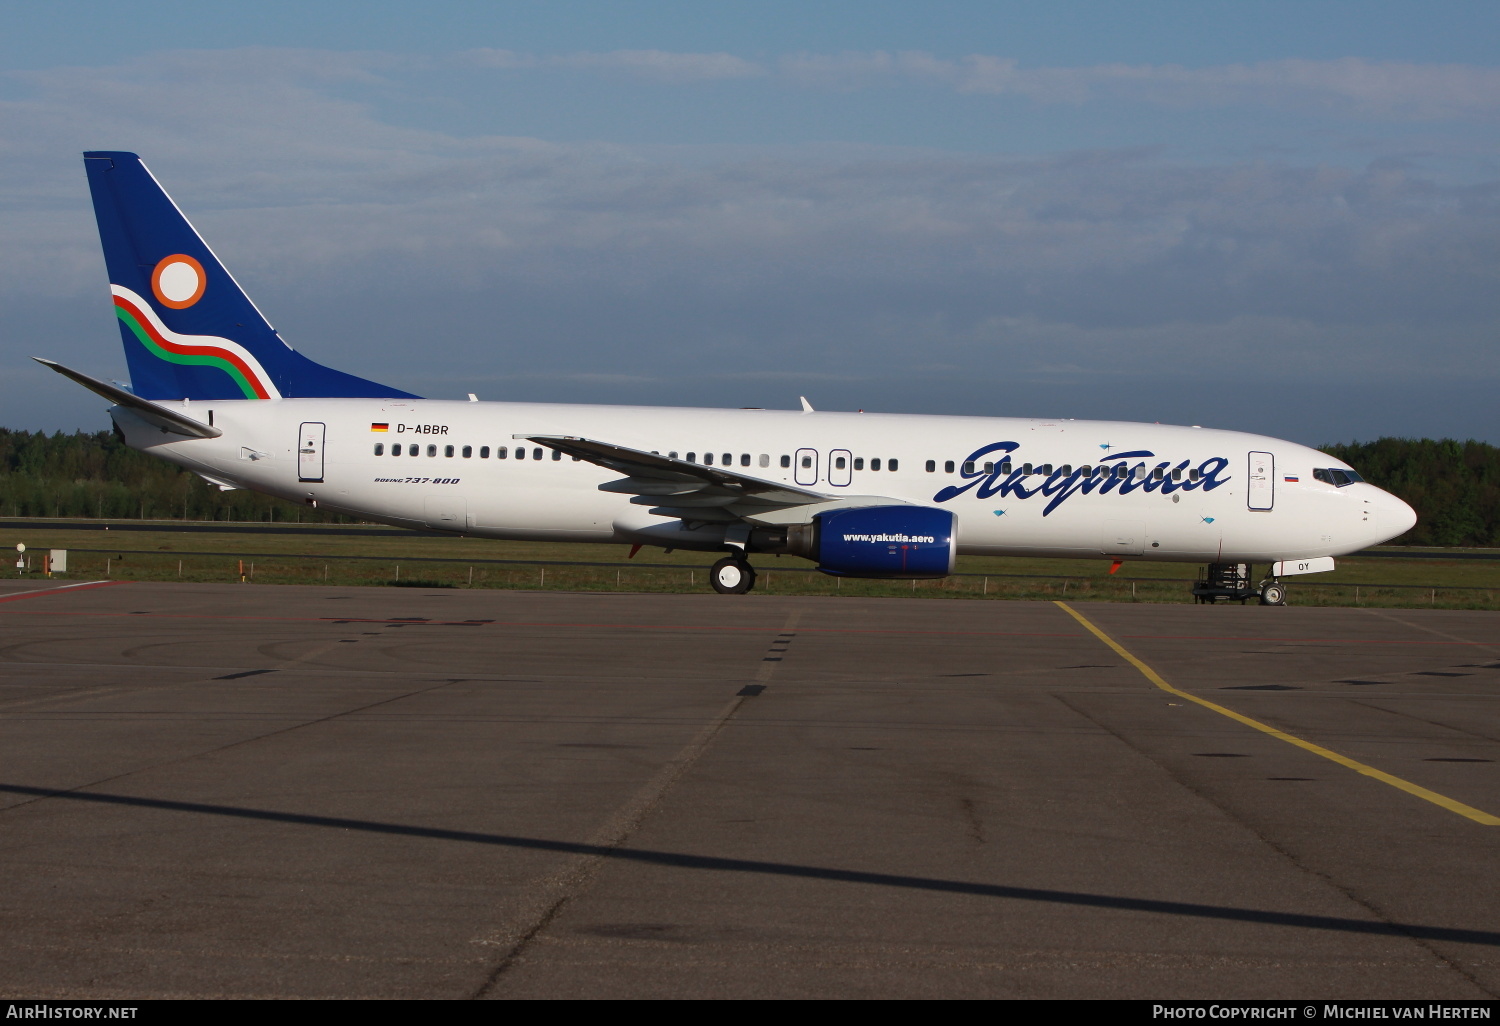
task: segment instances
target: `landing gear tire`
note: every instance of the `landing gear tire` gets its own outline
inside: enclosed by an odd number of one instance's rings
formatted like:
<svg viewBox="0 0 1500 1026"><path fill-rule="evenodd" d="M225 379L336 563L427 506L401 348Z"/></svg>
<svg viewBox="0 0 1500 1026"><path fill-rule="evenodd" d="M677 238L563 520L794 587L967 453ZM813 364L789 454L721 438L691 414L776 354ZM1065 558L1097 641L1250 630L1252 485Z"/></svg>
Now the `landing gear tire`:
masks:
<svg viewBox="0 0 1500 1026"><path fill-rule="evenodd" d="M750 591L754 587L756 575L754 569L747 561L733 557L725 557L714 564L710 572L710 582L715 591L721 594L743 594Z"/></svg>
<svg viewBox="0 0 1500 1026"><path fill-rule="evenodd" d="M1281 606L1286 605L1286 587L1280 583L1272 582L1262 586L1259 599L1260 605Z"/></svg>

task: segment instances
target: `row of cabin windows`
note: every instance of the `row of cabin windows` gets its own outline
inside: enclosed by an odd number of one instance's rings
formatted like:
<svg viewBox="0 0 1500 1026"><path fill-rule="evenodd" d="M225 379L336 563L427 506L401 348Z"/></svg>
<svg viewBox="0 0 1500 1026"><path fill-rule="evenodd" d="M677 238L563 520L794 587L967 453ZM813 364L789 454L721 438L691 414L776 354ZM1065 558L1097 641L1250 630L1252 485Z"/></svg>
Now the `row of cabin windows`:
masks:
<svg viewBox="0 0 1500 1026"><path fill-rule="evenodd" d="M1133 471L1124 464L1110 466L1079 467L1081 477L1100 476L1130 477ZM494 448L494 459L528 459L525 446ZM444 457L472 458L475 454L473 446L442 446ZM1025 475L1052 476L1053 464L1034 465L1026 462L1020 470ZM1360 480L1352 471L1314 471L1320 481L1337 473L1346 479L1339 484ZM537 446L530 450L530 460L543 460L549 450ZM850 457L833 457L834 470L847 470ZM979 465L972 461L962 463L964 476L973 476ZM852 470L866 470L866 457L852 457ZM899 470L899 459L884 459L884 468L891 473ZM734 465L734 453L722 453L718 462L725 467ZM868 459L868 470L882 471L883 460L877 457ZM1010 460L998 464L999 473L1009 476L1014 470ZM406 446L406 456L419 456L423 447L414 443ZM995 462L984 462L982 466L984 475L995 474L997 467ZM744 468L752 465L752 454L741 453L738 462ZM402 456L402 444L393 442L388 449L391 456ZM702 456L703 465L714 466L716 454L705 452ZM802 469L812 469L812 455L802 455L800 461ZM479 446L478 458L490 459L491 446ZM374 443L374 456L386 455L386 443ZM426 448L427 457L438 457L439 446L430 443ZM761 468L770 467L770 455L760 454L757 462ZM1135 479L1144 479L1148 472L1144 466L1137 466L1134 470ZM1171 470L1173 481L1181 481L1185 475L1182 467ZM781 468L791 468L792 456L782 455L779 460ZM1165 476L1165 468L1157 468L1150 472L1153 479L1162 480ZM924 468L929 474L937 471L937 461L927 460ZM944 473L955 473L956 463L951 460L944 463ZM1062 465L1059 470L1063 477L1073 474L1072 465ZM684 456L687 462L698 463L698 453L691 451ZM1193 469L1187 472L1189 481L1199 481L1200 471ZM550 451L552 461L561 461L564 453L555 449ZM669 458L678 459L678 452L668 452Z"/></svg>
<svg viewBox="0 0 1500 1026"><path fill-rule="evenodd" d="M715 466L717 454L719 465L732 466L735 462L734 453L715 454L706 451L702 456L702 465ZM494 449L494 459L516 458L527 459L527 448L518 446L512 450L502 445ZM450 458L460 454L463 458L472 458L475 454L473 446L442 446L443 456ZM752 454L742 453L738 459L739 466L748 467L752 466ZM406 455L419 456L423 447L414 443L406 446ZM770 454L760 454L757 462L762 469L771 466ZM531 450L530 459L541 460L547 450L538 447ZM793 464L791 455L781 455L779 461L781 468L790 468ZM864 470L866 465L865 457L853 458L853 470ZM882 470L882 459L873 457L869 462L869 469L875 471ZM402 456L401 443L392 443L389 448L390 456ZM374 443L374 456L386 455L386 443ZM439 446L429 443L426 447L426 456L438 457ZM490 446L480 446L477 455L482 459L491 458ZM810 469L813 465L813 456L802 455L801 467ZM899 470L899 459L892 458L886 461L888 471ZM699 463L698 453L691 451L685 454L686 462ZM846 469L847 459L841 456L834 461L838 470ZM559 450L551 450L551 460L560 461L563 455ZM669 458L678 459L678 451L668 452Z"/></svg>
<svg viewBox="0 0 1500 1026"><path fill-rule="evenodd" d="M736 463L734 453L717 454L719 466L732 466ZM839 470L848 469L849 457L839 456L833 458L834 467ZM814 457L804 453L800 458L800 466L804 469L813 469ZM752 467L752 454L743 453L738 456L738 465L742 467ZM771 467L771 456L763 453L754 461L761 468ZM706 466L716 465L716 453L704 452L701 461ZM853 470L863 470L867 467L865 457L852 458ZM789 455L780 455L779 462L780 468L791 468L793 457ZM691 463L699 463L699 453L690 450L682 458ZM878 458L869 459L869 469L877 471L882 468L882 460ZM888 471L899 470L899 460L890 458L886 462ZM674 460L679 458L678 451L670 451L667 455Z"/></svg>
<svg viewBox="0 0 1500 1026"><path fill-rule="evenodd" d="M718 461L720 466L733 466L735 462L735 455L731 453L718 454ZM703 452L701 464L708 466L716 465L716 454L711 452ZM738 464L743 467L752 467L752 454L743 453L738 456ZM758 467L765 468L771 466L769 453L758 455ZM683 460L694 463L699 462L697 452L687 452ZM786 468L791 466L791 457L783 454L780 458L780 466ZM669 451L668 458L678 459L679 455L677 451Z"/></svg>
<svg viewBox="0 0 1500 1026"><path fill-rule="evenodd" d="M866 469L866 459L862 457L852 457L852 469L858 471ZM848 460L843 455L833 459L834 469L845 470L848 466ZM879 472L882 468L882 458L871 458L868 462L869 470ZM885 461L886 469L890 471L899 471L899 459L891 458ZM811 463L811 457L804 457L803 467L809 467Z"/></svg>
<svg viewBox="0 0 1500 1026"><path fill-rule="evenodd" d="M459 455L463 458L471 458L475 456L474 446L466 445L460 448L453 445L442 446L442 456L449 458ZM494 456L498 459L508 459L513 453L514 459L527 459L527 451L525 447L516 447L512 450L504 446L494 448ZM534 460L543 460L547 451L540 447L530 450L530 458ZM417 444L411 444L406 447L406 456L420 456L422 447ZM491 446L479 446L477 454L479 458L486 459L491 457ZM391 456L403 456L402 444L392 443L389 452ZM426 448L426 456L437 457L439 453L439 446L430 443ZM386 455L386 443L375 443L373 451L376 456ZM552 461L561 461L563 453L557 450L550 450ZM572 457L574 462L580 461L578 457Z"/></svg>
<svg viewBox="0 0 1500 1026"><path fill-rule="evenodd" d="M1144 480L1149 474L1144 466L1136 466L1133 472L1126 464L1115 464L1111 466L1082 466L1078 468L1079 476L1085 478L1095 476L1125 478L1133 476L1136 480ZM989 475L996 473L997 467L1000 474L1008 475L1014 472L1013 464L1009 460L998 463L986 462L982 464L982 474ZM1051 477L1055 467L1051 464L1037 465L1026 463L1021 466L1021 474ZM978 466L974 461L965 461L962 465L963 475L973 476ZM1066 465L1056 468L1060 476L1067 477L1074 473L1073 465ZM1164 480L1167 471L1159 467L1149 472L1154 480ZM1173 481L1183 481L1185 471L1181 468L1175 468L1170 472ZM1196 481L1201 477L1199 469L1192 469L1186 472L1189 480ZM955 472L955 461L945 461L944 472L951 474ZM928 460L925 470L930 473L936 472L936 461Z"/></svg>

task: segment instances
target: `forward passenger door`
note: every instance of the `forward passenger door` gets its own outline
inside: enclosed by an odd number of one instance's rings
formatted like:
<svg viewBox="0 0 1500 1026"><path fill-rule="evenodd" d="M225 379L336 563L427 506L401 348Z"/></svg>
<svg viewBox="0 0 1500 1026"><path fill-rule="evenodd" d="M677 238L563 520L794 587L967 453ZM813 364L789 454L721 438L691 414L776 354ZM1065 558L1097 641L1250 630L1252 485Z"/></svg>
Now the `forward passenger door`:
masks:
<svg viewBox="0 0 1500 1026"><path fill-rule="evenodd" d="M1248 508L1257 511L1272 511L1274 500L1274 457L1271 453L1251 451L1248 455L1249 465L1247 499Z"/></svg>

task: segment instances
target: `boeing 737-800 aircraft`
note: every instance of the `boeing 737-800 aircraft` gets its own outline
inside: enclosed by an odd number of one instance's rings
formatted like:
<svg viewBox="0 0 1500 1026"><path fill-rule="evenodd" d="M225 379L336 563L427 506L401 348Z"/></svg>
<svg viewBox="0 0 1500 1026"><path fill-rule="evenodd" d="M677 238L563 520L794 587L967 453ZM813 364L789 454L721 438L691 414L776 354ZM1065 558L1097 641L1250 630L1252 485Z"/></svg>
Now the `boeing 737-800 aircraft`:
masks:
<svg viewBox="0 0 1500 1026"><path fill-rule="evenodd" d="M740 594L754 586L753 554L792 554L812 560L823 573L868 578L934 578L950 574L959 553L1206 563L1200 597L1257 597L1268 605L1285 601L1280 576L1333 569L1333 557L1392 539L1416 523L1412 509L1334 458L1296 443L1231 431L1137 423L829 412L738 410L431 400L319 365L285 344L133 152L88 152L85 163L131 380L127 389L42 361L116 404L108 411L125 443L183 466L222 488L243 488L392 525L503 539L618 543L725 552L710 576L717 591ZM1249 566L1271 564L1266 580L1252 584Z"/></svg>

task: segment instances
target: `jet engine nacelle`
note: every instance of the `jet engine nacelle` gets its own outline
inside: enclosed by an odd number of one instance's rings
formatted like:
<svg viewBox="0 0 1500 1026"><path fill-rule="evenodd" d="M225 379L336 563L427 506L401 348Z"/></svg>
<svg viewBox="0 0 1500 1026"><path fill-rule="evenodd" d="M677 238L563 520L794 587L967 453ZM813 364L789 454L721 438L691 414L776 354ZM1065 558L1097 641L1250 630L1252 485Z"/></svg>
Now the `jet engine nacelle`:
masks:
<svg viewBox="0 0 1500 1026"><path fill-rule="evenodd" d="M953 573L956 555L956 516L947 510L909 505L894 505L838 509L817 514L811 524L790 527L787 531L787 551L816 561L819 571L832 575L871 578L938 578Z"/></svg>

